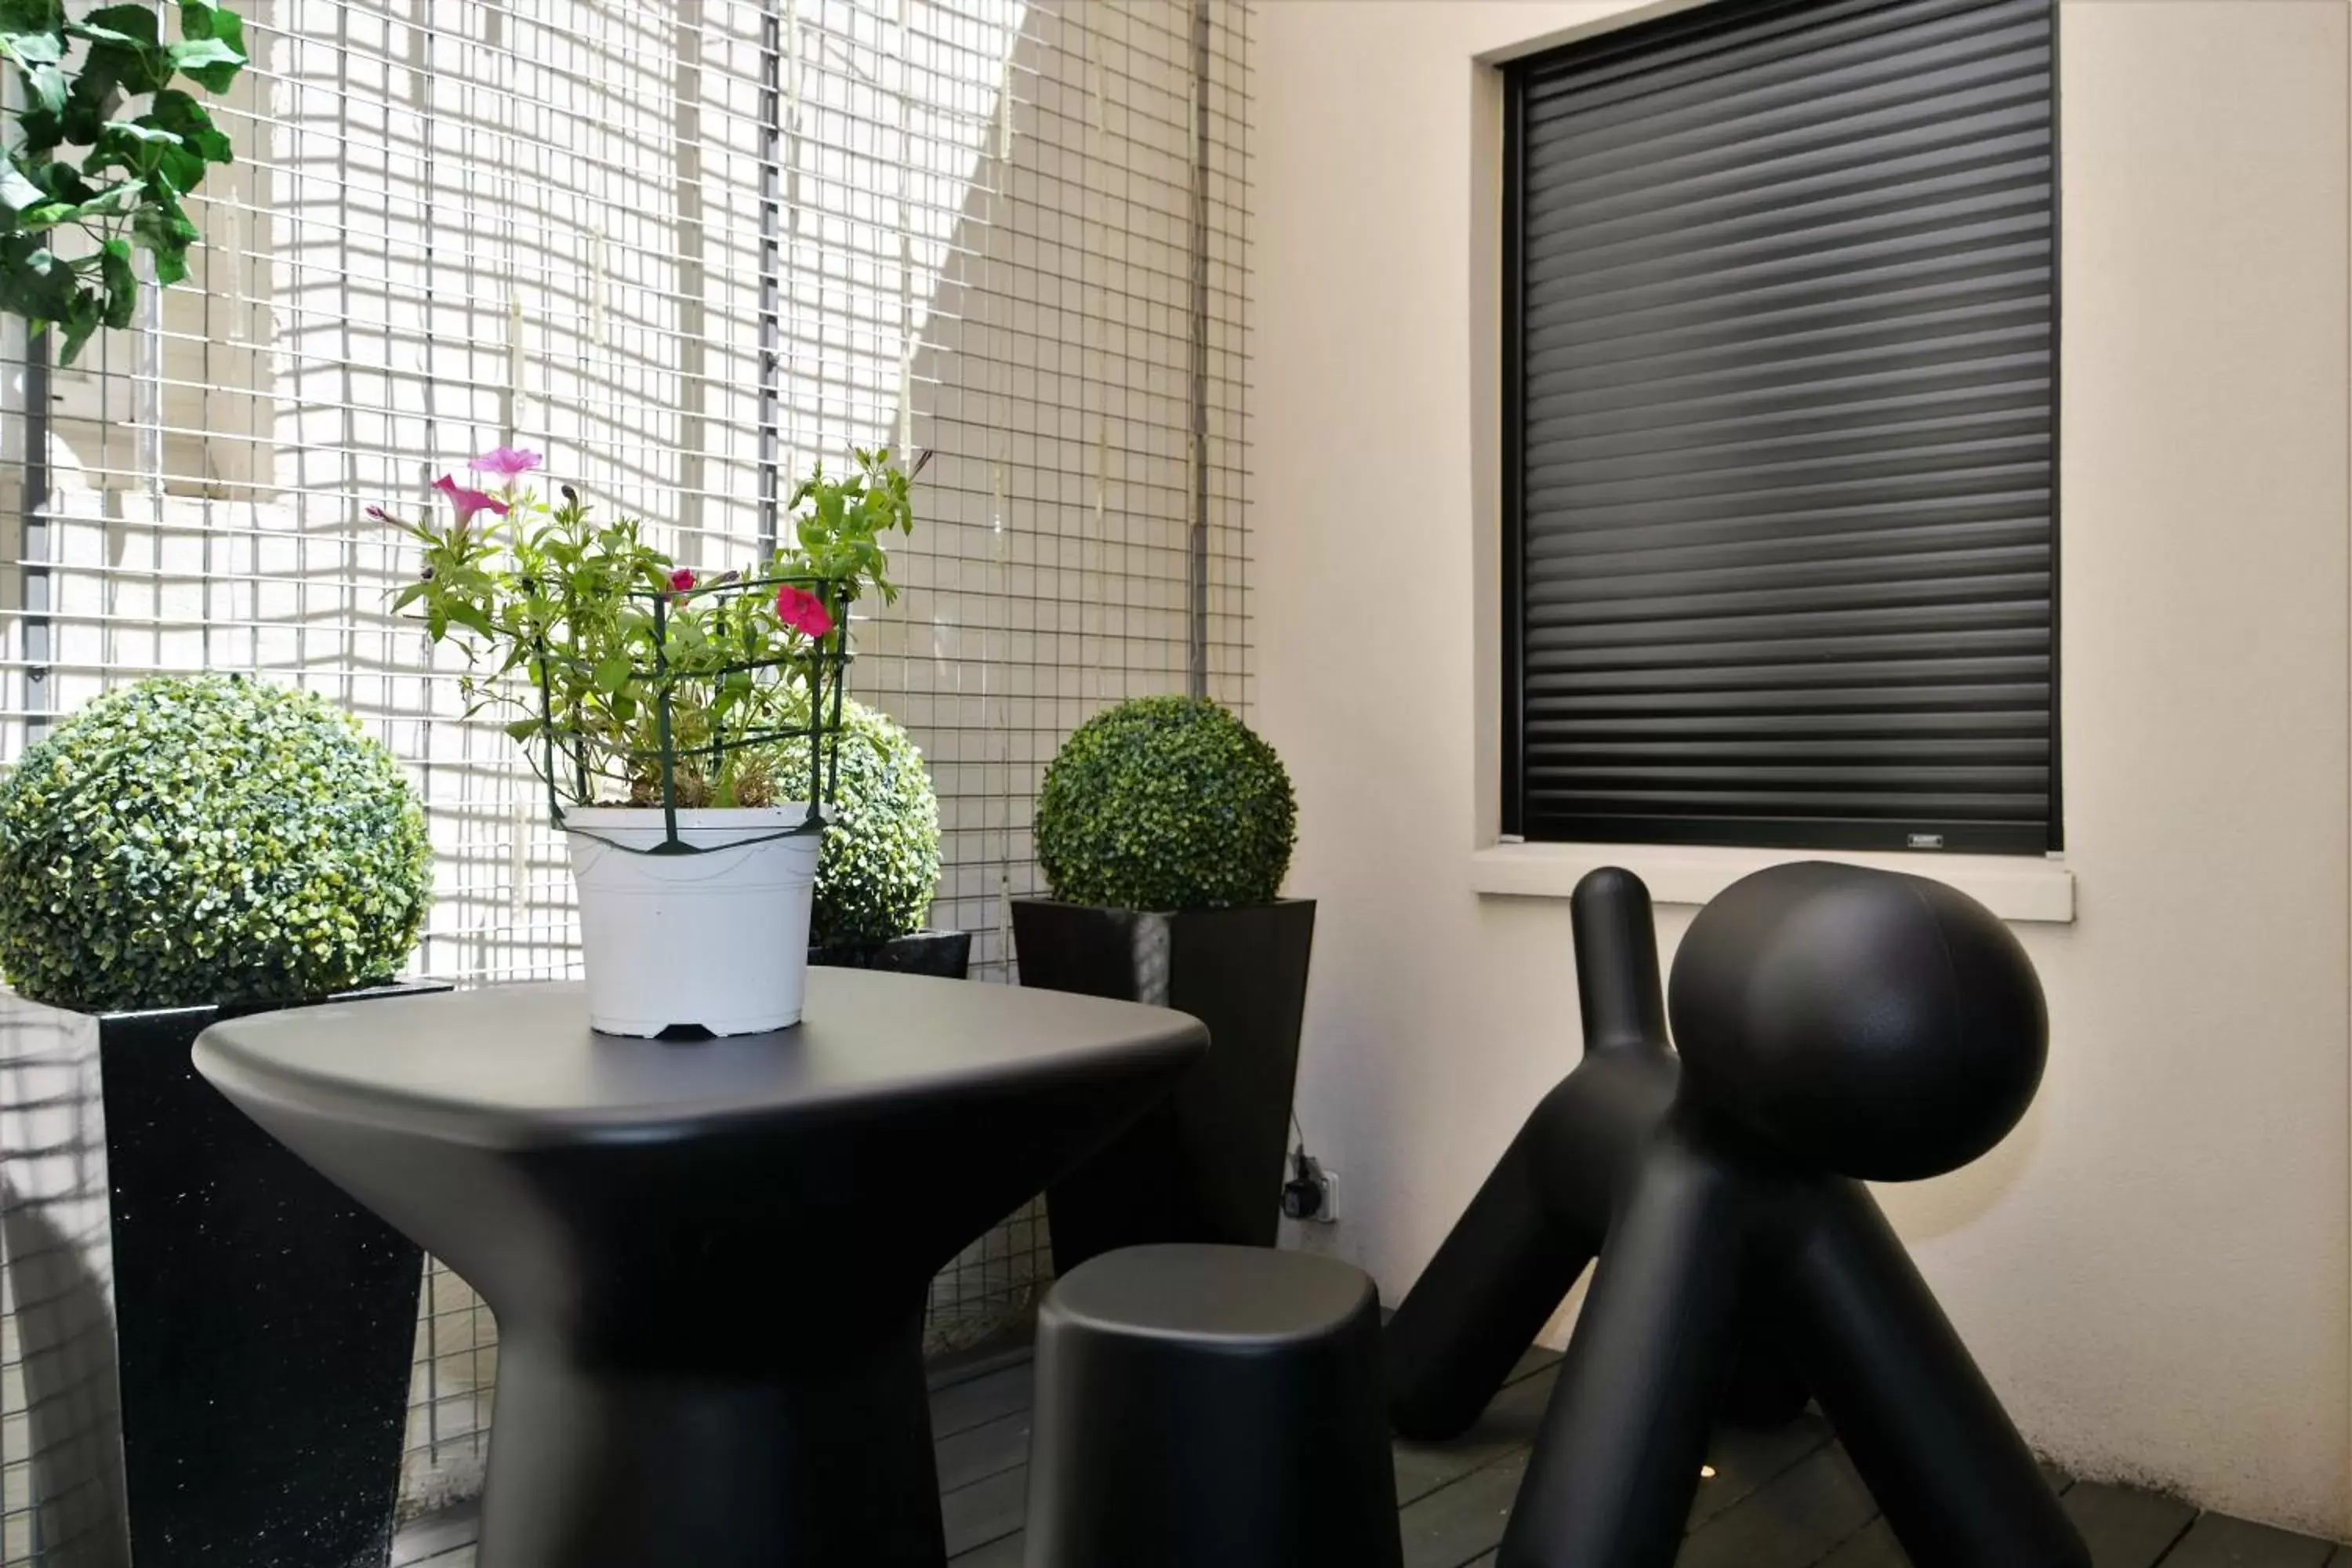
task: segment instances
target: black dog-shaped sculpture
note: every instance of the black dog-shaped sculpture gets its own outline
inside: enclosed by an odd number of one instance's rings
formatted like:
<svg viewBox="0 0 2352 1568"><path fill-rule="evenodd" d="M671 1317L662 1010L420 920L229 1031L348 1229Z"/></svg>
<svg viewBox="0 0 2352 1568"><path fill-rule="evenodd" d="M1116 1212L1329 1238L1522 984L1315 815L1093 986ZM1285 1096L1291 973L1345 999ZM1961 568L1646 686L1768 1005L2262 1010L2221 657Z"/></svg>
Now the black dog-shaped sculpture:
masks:
<svg viewBox="0 0 2352 1568"><path fill-rule="evenodd" d="M1813 862L1775 868L1736 883L1700 913L1680 948L1670 993L1680 1064L1664 1045L1647 892L1628 872L1597 871L1576 889L1574 915L1587 1057L1535 1112L1397 1313L1388 1339L1396 1426L1409 1436L1442 1436L1469 1424L1588 1261L1601 1258L1500 1551L1500 1568L1669 1568L1677 1550L1713 1419L1727 1400L1756 1414L1789 1409L1811 1389L1917 1568L2088 1568L2088 1551L1861 1181L1914 1179L1959 1168L2000 1142L2029 1106L2046 1058L2046 1013L2030 962L2000 920L1956 890L1921 878Z"/></svg>

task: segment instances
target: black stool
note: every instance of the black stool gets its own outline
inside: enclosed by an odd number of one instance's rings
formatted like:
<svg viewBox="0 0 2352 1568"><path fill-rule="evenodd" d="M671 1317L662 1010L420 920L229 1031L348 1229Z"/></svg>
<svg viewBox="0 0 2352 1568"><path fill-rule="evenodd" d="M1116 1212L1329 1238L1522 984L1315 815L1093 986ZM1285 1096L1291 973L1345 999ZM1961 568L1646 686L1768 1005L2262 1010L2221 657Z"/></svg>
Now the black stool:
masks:
<svg viewBox="0 0 2352 1568"><path fill-rule="evenodd" d="M1294 1253L1211 1245L1136 1247L1089 1260L1054 1287L1040 1311L1026 1551L1027 1568L1401 1568L1394 1473L1384 1416L1378 1290L1362 1272L1337 1261Z"/></svg>

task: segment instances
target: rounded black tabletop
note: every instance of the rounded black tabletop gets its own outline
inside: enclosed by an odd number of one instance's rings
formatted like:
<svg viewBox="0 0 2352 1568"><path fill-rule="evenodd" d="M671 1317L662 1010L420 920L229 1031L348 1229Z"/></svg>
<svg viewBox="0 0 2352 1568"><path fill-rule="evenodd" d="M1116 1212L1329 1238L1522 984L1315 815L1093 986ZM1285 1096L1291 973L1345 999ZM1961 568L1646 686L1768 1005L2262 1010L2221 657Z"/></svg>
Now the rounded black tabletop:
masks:
<svg viewBox="0 0 2352 1568"><path fill-rule="evenodd" d="M195 1062L206 1077L238 1099L280 1101L317 1115L400 1127L451 1141L497 1147L630 1140L747 1118L790 1121L835 1110L1160 1062L1173 1069L1206 1050L1207 1032L1196 1019L1170 1010L1056 992L849 969L812 968L802 1023L776 1033L688 1043L599 1036L587 1026L583 988L576 983L518 984L254 1015L214 1024L198 1040Z"/></svg>

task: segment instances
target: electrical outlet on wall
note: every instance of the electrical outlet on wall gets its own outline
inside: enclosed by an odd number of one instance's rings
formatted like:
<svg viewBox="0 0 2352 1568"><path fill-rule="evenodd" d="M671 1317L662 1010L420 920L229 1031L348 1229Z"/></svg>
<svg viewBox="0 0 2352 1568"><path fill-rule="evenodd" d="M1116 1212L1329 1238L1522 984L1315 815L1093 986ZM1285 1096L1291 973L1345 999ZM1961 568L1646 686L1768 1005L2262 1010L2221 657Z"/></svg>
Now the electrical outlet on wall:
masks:
<svg viewBox="0 0 2352 1568"><path fill-rule="evenodd" d="M1337 1197L1338 1175L1301 1148L1291 1156L1291 1177L1286 1182L1282 1195L1282 1211L1286 1217L1302 1222L1326 1224L1336 1223L1338 1218Z"/></svg>
<svg viewBox="0 0 2352 1568"><path fill-rule="evenodd" d="M1336 1224L1339 1217L1338 1205L1339 1176L1337 1173L1326 1167L1319 1172L1320 1201L1316 1211L1304 1217L1310 1222L1325 1224Z"/></svg>

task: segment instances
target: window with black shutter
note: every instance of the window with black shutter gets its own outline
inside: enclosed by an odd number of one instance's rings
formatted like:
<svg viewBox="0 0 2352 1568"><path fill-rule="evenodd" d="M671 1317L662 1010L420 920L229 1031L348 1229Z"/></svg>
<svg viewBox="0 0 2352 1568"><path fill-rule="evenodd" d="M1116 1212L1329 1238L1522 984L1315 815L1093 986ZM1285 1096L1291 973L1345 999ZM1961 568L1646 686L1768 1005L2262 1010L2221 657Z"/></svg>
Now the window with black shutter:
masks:
<svg viewBox="0 0 2352 1568"><path fill-rule="evenodd" d="M2042 853L2060 846L2055 689L2055 191L2053 0L1721 0L1517 62L1507 70L1505 399L1505 828L1531 839Z"/></svg>

